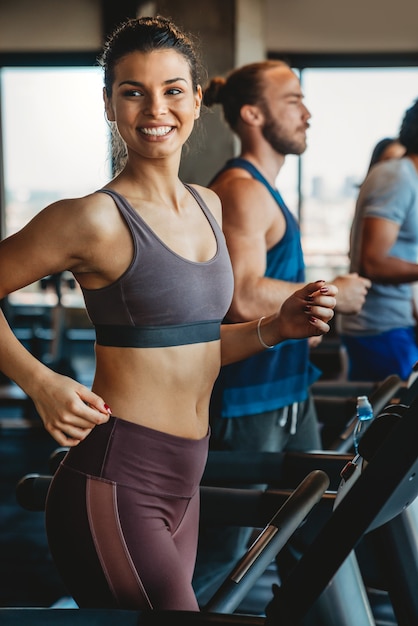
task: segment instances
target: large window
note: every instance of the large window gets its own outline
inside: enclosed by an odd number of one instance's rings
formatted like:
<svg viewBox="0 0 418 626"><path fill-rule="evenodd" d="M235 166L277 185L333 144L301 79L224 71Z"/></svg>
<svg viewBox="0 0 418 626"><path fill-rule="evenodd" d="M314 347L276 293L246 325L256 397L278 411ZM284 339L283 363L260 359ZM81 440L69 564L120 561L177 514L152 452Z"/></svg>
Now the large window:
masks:
<svg viewBox="0 0 418 626"><path fill-rule="evenodd" d="M300 75L306 104L312 115L308 132L308 147L301 159L301 178L300 219L305 257L310 277L315 278L319 276L329 278L347 270L349 231L353 215L358 188L365 176L373 147L382 137L397 136L404 112L418 98L418 67L411 68L304 69ZM284 176L280 173L278 181L280 189Z"/></svg>
<svg viewBox="0 0 418 626"><path fill-rule="evenodd" d="M418 96L418 67L398 68L305 68L299 71L306 103L312 115L308 137L308 148L301 158L289 156L278 178L278 186L290 208L300 219L308 276L330 278L339 272L346 272L348 264L348 239L358 188L365 175L373 147L383 137L396 135L404 112ZM101 69L94 67L29 68L5 67L0 70L5 198L5 234L9 235L19 229L41 208L59 198L83 195L103 185L111 176L108 129L103 112Z"/></svg>
<svg viewBox="0 0 418 626"><path fill-rule="evenodd" d="M32 216L47 204L59 198L76 196L90 192L109 179L110 171L108 136L103 110L102 95L102 78L100 68L2 68L1 73L3 152L6 205L5 217L6 235L11 234L22 227Z"/></svg>
<svg viewBox="0 0 418 626"><path fill-rule="evenodd" d="M105 120L102 96L102 76L100 68L92 67L37 68L5 67L0 70L4 177L5 198L4 235L9 235L21 228L40 210L55 200L67 197L74 197L89 193L102 186L111 177L111 161L109 150L108 126ZM28 291L39 289L39 284Z"/></svg>

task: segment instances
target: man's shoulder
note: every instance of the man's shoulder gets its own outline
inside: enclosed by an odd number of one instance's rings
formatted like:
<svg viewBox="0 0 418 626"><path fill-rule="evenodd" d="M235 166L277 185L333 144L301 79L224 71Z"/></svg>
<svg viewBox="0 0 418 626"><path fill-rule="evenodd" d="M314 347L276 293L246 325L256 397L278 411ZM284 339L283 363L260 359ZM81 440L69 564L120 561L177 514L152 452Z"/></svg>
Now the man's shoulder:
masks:
<svg viewBox="0 0 418 626"><path fill-rule="evenodd" d="M242 208L251 205L260 204L266 207L271 203L274 204L273 199L267 189L261 182L254 178L246 171L240 168L234 168L223 172L211 183L210 188L217 193L224 203L226 200L228 205L238 205Z"/></svg>
<svg viewBox="0 0 418 626"><path fill-rule="evenodd" d="M226 182L233 181L255 181L252 175L247 170L243 168L238 166L223 168L214 176L210 185L211 189L214 185L223 184Z"/></svg>
<svg viewBox="0 0 418 626"><path fill-rule="evenodd" d="M383 218L401 224L409 210L417 206L418 198L418 178L412 169L413 165L409 159L395 159L377 164L373 167L361 188L357 203L359 216Z"/></svg>
<svg viewBox="0 0 418 626"><path fill-rule="evenodd" d="M405 157L405 158L385 160L376 164L370 172L368 178L375 181L383 180L396 182L397 181L402 181L406 179L416 180L417 178L415 168L411 160Z"/></svg>
<svg viewBox="0 0 418 626"><path fill-rule="evenodd" d="M230 160L212 179L212 180L208 187L217 191L218 189L229 190L233 189L236 192L249 192L260 193L265 186L258 178L254 177L253 173L248 169L240 165L240 161Z"/></svg>
<svg viewBox="0 0 418 626"><path fill-rule="evenodd" d="M360 191L360 196L365 198L384 195L385 197L392 194L402 194L406 189L415 184L415 179L418 179L413 173L411 169L412 163L406 159L393 159L378 163L371 169Z"/></svg>

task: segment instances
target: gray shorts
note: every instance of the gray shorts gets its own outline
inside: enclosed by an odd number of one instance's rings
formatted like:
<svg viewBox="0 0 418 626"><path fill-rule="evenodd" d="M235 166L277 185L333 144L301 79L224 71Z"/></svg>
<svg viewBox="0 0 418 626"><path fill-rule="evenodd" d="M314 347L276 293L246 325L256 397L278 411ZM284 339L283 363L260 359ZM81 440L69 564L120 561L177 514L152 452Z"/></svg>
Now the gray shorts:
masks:
<svg viewBox="0 0 418 626"><path fill-rule="evenodd" d="M307 400L297 404L284 407L276 410L258 414L231 418L223 418L216 414L211 415L211 431L210 448L216 450L235 450L268 452L320 450L322 446L316 410L313 399L310 394Z"/></svg>

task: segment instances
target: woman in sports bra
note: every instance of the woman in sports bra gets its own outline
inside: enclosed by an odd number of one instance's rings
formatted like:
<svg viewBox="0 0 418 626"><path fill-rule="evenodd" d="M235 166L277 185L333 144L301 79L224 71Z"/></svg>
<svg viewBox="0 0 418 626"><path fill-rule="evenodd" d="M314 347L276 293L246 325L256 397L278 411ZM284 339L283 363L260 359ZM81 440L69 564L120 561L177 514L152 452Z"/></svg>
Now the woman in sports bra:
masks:
<svg viewBox="0 0 418 626"><path fill-rule="evenodd" d="M233 282L232 271L220 225L221 207L217 195L205 188L183 184L178 177L181 152L200 113L201 92L197 61L191 41L168 20L159 17L134 19L122 24L106 42L101 60L104 71L104 102L108 120L117 130L126 147L126 161L120 172L103 188L81 198L63 200L46 207L23 230L0 243L0 298L47 275L70 270L82 288L88 314L96 329L96 369L92 390L55 372L33 357L17 340L2 315L0 322L0 369L23 389L33 400L48 432L62 445L71 448L53 479L46 506L47 533L52 555L70 593L80 607L106 607L193 610L198 608L191 584L197 541L200 480L205 466L208 446L208 409L210 394L221 365L243 359L283 340L325 333L335 305L336 288L321 281L306 286L287 300L279 313L244 324L221 325L231 301Z"/></svg>

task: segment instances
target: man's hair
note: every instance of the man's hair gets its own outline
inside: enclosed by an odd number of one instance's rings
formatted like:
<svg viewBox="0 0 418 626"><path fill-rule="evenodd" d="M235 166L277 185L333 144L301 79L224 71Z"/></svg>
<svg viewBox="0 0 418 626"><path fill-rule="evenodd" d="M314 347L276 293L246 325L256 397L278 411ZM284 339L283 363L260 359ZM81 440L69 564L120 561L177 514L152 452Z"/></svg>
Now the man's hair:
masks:
<svg viewBox="0 0 418 626"><path fill-rule="evenodd" d="M405 113L401 126L399 137L400 142L404 145L408 154L418 154L418 98L411 107Z"/></svg>
<svg viewBox="0 0 418 626"><path fill-rule="evenodd" d="M278 67L290 67L285 61L266 60L245 65L229 73L226 78L222 77L214 77L204 89L203 101L206 106L210 107L218 103L222 105L223 109L224 118L232 130L236 130L237 124L239 120L242 106L247 105L264 105L264 99L263 95L264 87L264 76L266 71Z"/></svg>

